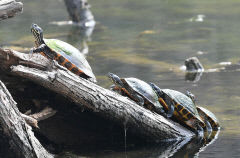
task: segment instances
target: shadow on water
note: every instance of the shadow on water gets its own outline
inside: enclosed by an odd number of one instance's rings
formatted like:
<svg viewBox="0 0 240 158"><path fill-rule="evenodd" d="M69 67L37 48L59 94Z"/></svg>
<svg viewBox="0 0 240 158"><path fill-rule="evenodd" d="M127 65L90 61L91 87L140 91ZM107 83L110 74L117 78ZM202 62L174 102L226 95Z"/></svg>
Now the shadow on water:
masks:
<svg viewBox="0 0 240 158"><path fill-rule="evenodd" d="M186 81L190 81L195 83L199 81L200 81L201 77L203 73L204 72L186 72L185 75L185 79Z"/></svg>

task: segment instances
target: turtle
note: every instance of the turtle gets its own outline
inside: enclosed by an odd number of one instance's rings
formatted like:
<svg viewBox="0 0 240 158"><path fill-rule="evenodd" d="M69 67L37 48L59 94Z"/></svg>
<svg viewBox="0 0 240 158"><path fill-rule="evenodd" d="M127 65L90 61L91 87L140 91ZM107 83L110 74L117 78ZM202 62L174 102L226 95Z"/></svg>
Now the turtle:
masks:
<svg viewBox="0 0 240 158"><path fill-rule="evenodd" d="M116 74L110 73L108 73L108 77L111 79L114 84L114 85L111 86L111 89L118 92L119 93L124 96L126 96L133 100L138 104L143 107L145 107L150 110L162 115L165 115L165 113L162 106L161 105L158 101L158 97L154 90L153 90L149 84L144 81L141 80L133 77L125 78L119 78Z"/></svg>
<svg viewBox="0 0 240 158"><path fill-rule="evenodd" d="M96 82L96 78L92 71L92 70L89 64L84 56L78 49L71 45L63 41L56 39L49 39L43 38L43 30L36 24L32 24L31 29L31 31L36 41L35 42L37 48L32 48L31 51L33 53L40 53L44 56L52 60L56 60L59 64L65 67L72 72L77 75L78 75L83 78L87 79L91 81Z"/></svg>
<svg viewBox="0 0 240 158"><path fill-rule="evenodd" d="M205 108L198 106L196 106L197 109L200 116L205 123L208 131L218 130L220 126L219 123L218 119L216 117L212 112ZM191 98L194 103L195 103L196 99L195 95L189 91L187 91L186 95Z"/></svg>
<svg viewBox="0 0 240 158"><path fill-rule="evenodd" d="M207 123L206 124L209 131L215 131L219 130L220 126L219 122L215 115L212 112L205 108L198 106L197 107L198 112L202 119L206 122L209 122Z"/></svg>
<svg viewBox="0 0 240 158"><path fill-rule="evenodd" d="M158 99L160 103L164 108L165 111L167 111L168 115L177 119L177 121L186 125L192 129L199 134L204 132L206 130L206 126L204 122L200 116L198 112L195 104L191 98L184 94L178 91L170 89L160 89L157 85L153 83L149 83L158 95Z"/></svg>

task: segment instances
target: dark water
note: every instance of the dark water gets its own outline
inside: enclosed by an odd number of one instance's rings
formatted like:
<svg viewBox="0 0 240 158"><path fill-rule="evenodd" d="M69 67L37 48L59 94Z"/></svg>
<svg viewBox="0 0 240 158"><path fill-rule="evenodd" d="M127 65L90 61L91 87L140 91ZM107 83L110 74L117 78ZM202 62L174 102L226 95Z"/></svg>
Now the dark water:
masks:
<svg viewBox="0 0 240 158"><path fill-rule="evenodd" d="M87 40L89 51L87 58L93 69L101 86L107 87L111 84L106 75L109 71L117 74L122 77L126 77L131 76L140 78L146 81L156 82L162 88L169 88L178 90L184 92L188 90L192 91L197 97L197 104L207 108L215 114L219 120L222 128L217 140L202 151L197 156L205 158L207 157L211 158L240 157L240 123L239 119L240 109L240 86L240 73L236 71L234 72L220 72L204 73L198 82L185 81L185 73L179 70L185 59L192 56L197 56L200 60L206 69L216 67L219 62L229 62L236 63L239 61L240 39L240 20L239 13L240 1L232 0L227 1L221 0L203 1L189 0L164 0L160 1L152 0L91 0L92 10L96 20L98 22L90 39ZM49 23L53 21L61 21L68 20L68 16L64 4L62 0L37 0L29 1L23 0L24 6L24 12L16 17L0 22L0 45L13 48L22 51L26 51L33 46L33 39L29 29L32 22L39 24L45 31L45 36L53 38L58 38L70 43L79 48L82 47L81 31L77 28L73 26L57 26ZM158 146L149 148L142 148L125 152L114 152L98 154L98 156L93 153L88 153L94 157L162 157L161 152L164 149ZM180 151L172 157L193 157L193 155L186 155L190 146L177 151Z"/></svg>

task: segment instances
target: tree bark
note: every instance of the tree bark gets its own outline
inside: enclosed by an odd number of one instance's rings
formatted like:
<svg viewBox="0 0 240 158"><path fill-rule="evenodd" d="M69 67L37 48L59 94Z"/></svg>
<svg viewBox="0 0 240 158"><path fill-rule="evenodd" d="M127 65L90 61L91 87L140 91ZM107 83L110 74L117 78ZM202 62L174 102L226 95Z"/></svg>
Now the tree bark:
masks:
<svg viewBox="0 0 240 158"><path fill-rule="evenodd" d="M47 71L39 69L47 66L50 62L49 60L39 54L28 55L14 51L0 49L0 59L1 67L7 70L11 67L11 73L20 76L27 78L47 88L68 98L74 102L80 107L84 106L85 108L89 109L103 117L125 126L131 131L145 139L152 142L156 142L168 139L177 139L185 137L191 137L195 134L178 124L146 109L141 107L131 100L107 89L101 87L91 82L77 76L66 69L56 67L50 71ZM10 60L6 60L7 57ZM34 67L36 68L29 68Z"/></svg>
<svg viewBox="0 0 240 158"><path fill-rule="evenodd" d="M6 19L12 17L21 12L22 12L23 6L24 5L20 2L16 2L15 0L0 0L0 21L4 19Z"/></svg>
<svg viewBox="0 0 240 158"><path fill-rule="evenodd" d="M3 128L3 133L6 139L10 140L9 141L10 148L14 151L15 157L34 158L52 158L53 156L46 151L35 137L31 129L33 129L28 125L27 125L18 109L15 102L3 83L0 81L0 123L2 130Z"/></svg>

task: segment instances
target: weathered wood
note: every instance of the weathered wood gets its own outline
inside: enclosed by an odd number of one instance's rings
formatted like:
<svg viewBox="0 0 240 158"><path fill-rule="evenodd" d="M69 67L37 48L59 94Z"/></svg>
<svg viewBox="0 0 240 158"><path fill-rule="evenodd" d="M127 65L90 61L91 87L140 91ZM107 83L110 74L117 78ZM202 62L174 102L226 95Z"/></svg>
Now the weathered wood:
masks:
<svg viewBox="0 0 240 158"><path fill-rule="evenodd" d="M11 66L12 72L10 73L27 78L47 88L68 98L80 106L83 106L95 112L102 117L107 118L118 123L126 126L130 131L134 132L147 140L152 141L158 141L166 139L173 139L187 137L191 137L195 134L178 124L174 122L148 110L141 107L134 102L129 99L107 89L101 87L91 82L81 78L72 73L64 68L60 69L56 67L50 71L46 71L34 68L31 68L24 66L18 64L23 62L26 66L26 59L28 59L30 66L41 65L41 67L45 67L49 64L45 58L43 61L41 55L37 54L33 54L33 58L27 57L32 55L22 54L22 53L3 50L0 49L0 61L2 57L6 57L7 52L9 59L7 65L5 62L5 66L16 65L18 66Z"/></svg>
<svg viewBox="0 0 240 158"><path fill-rule="evenodd" d="M31 129L33 129L28 125L27 125L21 115L21 114L17 108L16 103L6 88L4 84L0 81L0 124L3 129L5 137L9 140L9 143L12 150L13 150L16 157L33 158L52 158L53 156L46 151L35 137Z"/></svg>
<svg viewBox="0 0 240 158"><path fill-rule="evenodd" d="M0 21L4 19L6 19L12 17L21 12L22 12L23 6L24 5L20 2L16 2L15 0L0 0Z"/></svg>
<svg viewBox="0 0 240 158"><path fill-rule="evenodd" d="M24 118L24 119L28 125L33 126L31 127L40 128L38 127L38 123L37 119L34 118L30 116L23 114L20 115Z"/></svg>

